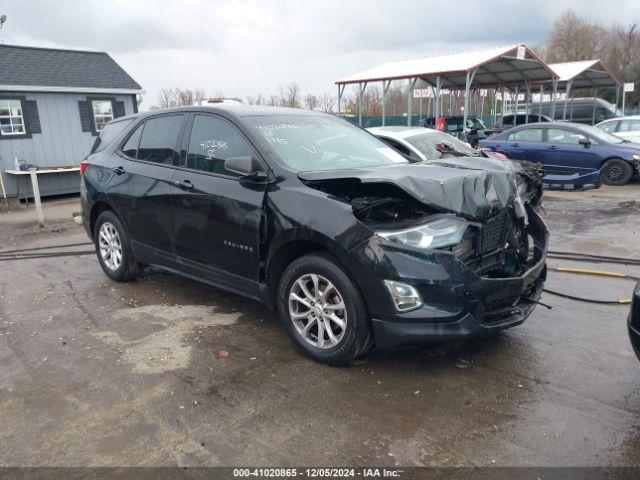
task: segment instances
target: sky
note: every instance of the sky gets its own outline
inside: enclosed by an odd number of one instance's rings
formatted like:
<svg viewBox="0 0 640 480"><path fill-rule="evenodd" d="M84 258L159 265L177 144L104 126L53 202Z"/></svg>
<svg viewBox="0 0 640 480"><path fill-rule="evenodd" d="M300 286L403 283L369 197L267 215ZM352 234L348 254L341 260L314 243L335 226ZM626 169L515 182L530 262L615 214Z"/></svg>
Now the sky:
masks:
<svg viewBox="0 0 640 480"><path fill-rule="evenodd" d="M304 94L336 93L335 80L388 61L522 43L532 46L542 44L554 20L568 8L603 24L640 22L640 0L543 0L527 1L487 0L483 1L351 0L159 0L155 1L95 0L0 0L0 15L7 15L7 20L0 32L0 41L9 44L107 51L144 89L143 109L155 104L157 92L163 87L202 88L211 96L221 93L230 98L276 93L278 88L295 80Z"/></svg>

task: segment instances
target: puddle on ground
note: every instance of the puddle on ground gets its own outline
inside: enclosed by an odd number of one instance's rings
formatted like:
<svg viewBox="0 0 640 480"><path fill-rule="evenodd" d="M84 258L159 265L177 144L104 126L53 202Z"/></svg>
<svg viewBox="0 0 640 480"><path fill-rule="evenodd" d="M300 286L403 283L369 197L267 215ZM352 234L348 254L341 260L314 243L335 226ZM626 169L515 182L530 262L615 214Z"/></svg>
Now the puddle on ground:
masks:
<svg viewBox="0 0 640 480"><path fill-rule="evenodd" d="M134 372L146 374L160 373L185 368L190 360L192 347L183 340L184 336L193 329L199 327L230 325L238 320L240 313L216 313L216 307L200 305L180 305L174 306L150 305L141 307L125 308L114 313L108 326L90 333L110 346L118 347L122 354L122 361L130 365Z"/></svg>

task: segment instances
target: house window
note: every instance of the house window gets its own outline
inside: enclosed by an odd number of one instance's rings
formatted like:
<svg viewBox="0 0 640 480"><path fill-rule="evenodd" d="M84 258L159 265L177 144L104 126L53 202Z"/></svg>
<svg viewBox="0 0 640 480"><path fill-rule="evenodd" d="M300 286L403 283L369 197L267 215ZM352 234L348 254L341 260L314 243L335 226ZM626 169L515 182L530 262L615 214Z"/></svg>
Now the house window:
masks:
<svg viewBox="0 0 640 480"><path fill-rule="evenodd" d="M21 99L0 99L0 136L11 136L26 135L24 115Z"/></svg>
<svg viewBox="0 0 640 480"><path fill-rule="evenodd" d="M113 111L113 105L111 100L92 100L92 106L95 129L96 132L101 132L106 124L114 118Z"/></svg>

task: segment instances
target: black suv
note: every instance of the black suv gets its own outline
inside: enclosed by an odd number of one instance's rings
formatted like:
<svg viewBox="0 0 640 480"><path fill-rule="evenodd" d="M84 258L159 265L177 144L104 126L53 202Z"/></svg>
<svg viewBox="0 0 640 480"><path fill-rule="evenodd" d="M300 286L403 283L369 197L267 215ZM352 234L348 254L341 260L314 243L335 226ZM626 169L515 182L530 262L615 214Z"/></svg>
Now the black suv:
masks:
<svg viewBox="0 0 640 480"><path fill-rule="evenodd" d="M546 271L547 229L535 210L540 201L540 173L536 167L489 159L457 158L414 164L369 133L334 116L294 109L223 105L155 111L124 117L108 124L82 165L81 199L85 229L95 241L98 259L105 273L115 281L131 280L148 264L235 292L277 308L283 324L297 346L314 359L334 365L346 363L374 345L384 349L406 344L469 337L518 325L530 314L541 292Z"/></svg>

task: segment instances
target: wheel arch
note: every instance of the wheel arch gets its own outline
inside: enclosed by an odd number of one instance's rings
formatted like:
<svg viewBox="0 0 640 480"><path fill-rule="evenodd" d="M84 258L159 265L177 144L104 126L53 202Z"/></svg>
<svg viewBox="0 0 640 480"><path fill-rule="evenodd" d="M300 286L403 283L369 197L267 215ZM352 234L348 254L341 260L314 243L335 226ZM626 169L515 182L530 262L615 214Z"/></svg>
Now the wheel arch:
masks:
<svg viewBox="0 0 640 480"><path fill-rule="evenodd" d="M91 208L89 216L89 224L92 240L95 228L95 224L98 218L102 212L106 211L110 211L114 213L122 223L122 220L113 207L109 202L103 199L95 201Z"/></svg>
<svg viewBox="0 0 640 480"><path fill-rule="evenodd" d="M271 243L264 273L264 281L268 289L272 305L276 305L277 288L281 277L288 265L296 259L308 254L317 253L329 256L338 264L357 285L351 273L346 266L339 261L340 256L345 253L345 249L329 238L316 232L308 231L292 230L283 233Z"/></svg>
<svg viewBox="0 0 640 480"><path fill-rule="evenodd" d="M629 164L633 167L633 166L632 162L619 156L619 155L612 154L604 158L600 161L599 168L601 170L606 162L610 160L621 160Z"/></svg>

